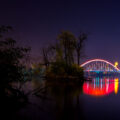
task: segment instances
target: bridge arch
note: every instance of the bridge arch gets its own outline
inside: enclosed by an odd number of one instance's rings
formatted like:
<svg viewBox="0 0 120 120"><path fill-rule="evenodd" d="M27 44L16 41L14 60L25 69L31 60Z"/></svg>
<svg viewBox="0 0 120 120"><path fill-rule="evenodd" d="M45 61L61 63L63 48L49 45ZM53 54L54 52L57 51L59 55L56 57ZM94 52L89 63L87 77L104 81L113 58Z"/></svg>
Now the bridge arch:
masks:
<svg viewBox="0 0 120 120"><path fill-rule="evenodd" d="M106 60L102 59L91 59L93 60L89 60L80 65L80 66L84 68L85 66L94 62L102 62L107 64L111 66L116 70L119 71L119 69L115 66L113 66L115 65L110 62Z"/></svg>

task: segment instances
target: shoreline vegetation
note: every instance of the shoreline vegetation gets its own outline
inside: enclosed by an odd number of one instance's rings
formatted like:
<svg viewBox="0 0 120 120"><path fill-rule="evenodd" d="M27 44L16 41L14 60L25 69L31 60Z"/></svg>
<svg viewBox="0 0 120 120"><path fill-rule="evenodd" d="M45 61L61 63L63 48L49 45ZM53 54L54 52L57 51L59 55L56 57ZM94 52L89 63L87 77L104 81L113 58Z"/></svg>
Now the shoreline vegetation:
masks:
<svg viewBox="0 0 120 120"><path fill-rule="evenodd" d="M83 33L82 32L78 38L76 38L71 32L67 31L64 31L59 34L57 38L57 40L55 44L42 49L42 54L43 62L38 64L36 63L32 64L32 68L27 68L25 64L28 62L30 52L31 48L29 47L21 47L21 46L17 44L16 40L10 37L6 37L6 35L4 35L13 29L13 28L9 26L0 26L0 66L1 77L0 92L2 107L0 108L5 110L8 109L8 113L11 114L12 111L16 111L16 109L17 109L28 103L28 96L29 94L24 93L23 87L25 83L31 80L31 77L39 75L37 76L42 76L48 83L50 82L55 85L56 83L61 85L61 83L65 84L65 86L74 85L79 83L81 84L85 81L84 75L83 68L80 67L80 62L84 55L83 52L84 45L87 38L87 34ZM30 92L32 93L34 90ZM4 106L7 105L6 107ZM11 108L11 112L10 111Z"/></svg>
<svg viewBox="0 0 120 120"><path fill-rule="evenodd" d="M85 43L87 39L87 34L83 33L80 33L79 37L77 38L69 31L62 31L57 37L56 43L52 44L54 45L50 45L47 47L42 49L42 57L43 61L42 65L44 65L45 68L44 73L45 77L51 79L77 79L84 80L84 74L82 66L81 68L80 65L81 59L85 56L84 53L84 49ZM41 68L43 66L38 65L34 65L34 68L38 69L39 72L39 67ZM36 66L38 67L35 67Z"/></svg>
<svg viewBox="0 0 120 120"><path fill-rule="evenodd" d="M24 81L24 76L23 72L22 72L25 67L25 66L23 63L26 57L28 57L29 51L30 53L30 48L23 47L19 46L13 38L9 37L8 36L8 32L13 30L13 28L9 26L0 26L0 74L1 78L0 83L1 81L0 88L0 98L1 110L3 114L2 115L6 114L11 116L13 112L20 108L26 104L28 100L27 96L23 90L22 89L23 84L27 81ZM17 85L13 85L13 83L15 84ZM8 116L3 116L6 117Z"/></svg>

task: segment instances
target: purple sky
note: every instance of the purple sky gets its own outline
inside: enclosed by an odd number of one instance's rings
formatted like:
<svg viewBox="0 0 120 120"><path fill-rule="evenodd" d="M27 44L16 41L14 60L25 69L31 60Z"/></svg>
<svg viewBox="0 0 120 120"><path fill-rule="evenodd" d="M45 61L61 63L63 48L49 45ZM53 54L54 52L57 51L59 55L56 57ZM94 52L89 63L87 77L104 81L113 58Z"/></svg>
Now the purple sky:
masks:
<svg viewBox="0 0 120 120"><path fill-rule="evenodd" d="M85 50L88 57L85 59L99 58L106 59L113 62L118 61L120 64L120 1L118 0L63 0L6 0L0 2L0 24L3 25L12 25L15 30L15 35L19 41L24 44L32 47L32 56L35 57L39 57L40 55L40 51L41 47L45 46L46 44L53 43L56 39L57 33L58 35L61 30L68 30L72 31L77 37L79 35L80 31L83 31L89 33L88 35L88 39Z"/></svg>

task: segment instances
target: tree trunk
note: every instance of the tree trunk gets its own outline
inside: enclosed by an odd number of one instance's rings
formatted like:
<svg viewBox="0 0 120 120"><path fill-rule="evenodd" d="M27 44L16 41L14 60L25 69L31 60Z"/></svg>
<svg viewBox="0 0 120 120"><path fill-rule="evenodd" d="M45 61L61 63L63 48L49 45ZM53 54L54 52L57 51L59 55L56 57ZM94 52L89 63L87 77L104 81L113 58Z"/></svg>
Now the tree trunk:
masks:
<svg viewBox="0 0 120 120"><path fill-rule="evenodd" d="M78 49L77 54L77 62L79 66L80 64L80 54Z"/></svg>

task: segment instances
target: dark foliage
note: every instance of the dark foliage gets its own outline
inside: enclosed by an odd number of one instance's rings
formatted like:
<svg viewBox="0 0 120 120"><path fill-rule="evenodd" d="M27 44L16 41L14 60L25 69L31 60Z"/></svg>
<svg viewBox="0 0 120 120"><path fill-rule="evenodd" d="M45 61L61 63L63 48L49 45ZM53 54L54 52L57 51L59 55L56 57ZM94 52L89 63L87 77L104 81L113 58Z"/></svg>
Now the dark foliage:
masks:
<svg viewBox="0 0 120 120"><path fill-rule="evenodd" d="M10 31L8 30L12 29L12 28L8 26L1 26L0 29L0 62L0 95L1 101L0 101L4 106L3 102L4 103L8 106L6 107L17 107L18 103L22 102L27 100L27 97L23 94L25 93L18 88L17 87L13 87L13 84L17 84L18 82L20 83L24 82L24 77L23 72L22 72L24 67L21 63L24 58L26 55L30 50L30 48L26 48L17 46L17 44L15 40L11 38L7 38L3 36L5 36L4 33Z"/></svg>

